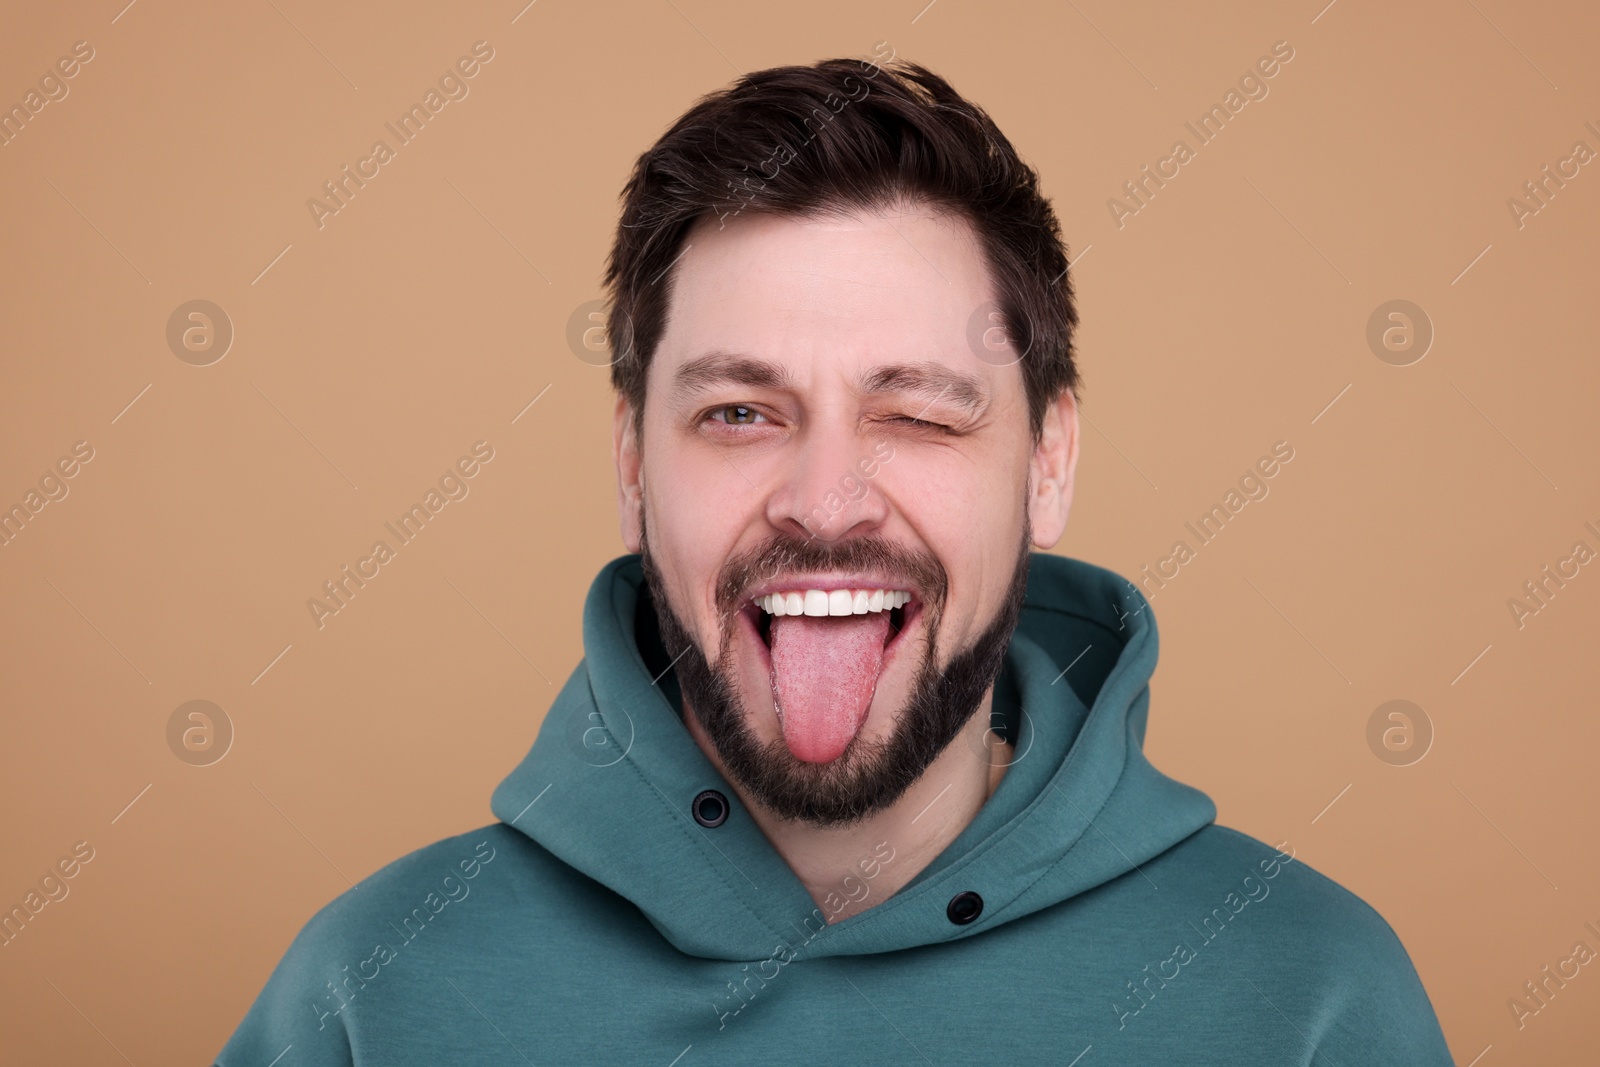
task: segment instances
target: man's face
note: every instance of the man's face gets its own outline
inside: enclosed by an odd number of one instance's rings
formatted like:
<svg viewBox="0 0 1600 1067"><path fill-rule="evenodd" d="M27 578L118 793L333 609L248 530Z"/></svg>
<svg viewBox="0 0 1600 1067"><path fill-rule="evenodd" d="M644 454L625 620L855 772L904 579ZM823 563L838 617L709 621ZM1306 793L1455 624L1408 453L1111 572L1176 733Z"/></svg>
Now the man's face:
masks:
<svg viewBox="0 0 1600 1067"><path fill-rule="evenodd" d="M689 707L735 781L780 816L823 823L849 821L894 802L982 704L1014 625L1025 576L1033 444L1020 368L974 354L968 343L968 319L995 296L974 233L966 221L918 209L888 209L838 218L783 218L756 214L696 227L674 269L669 321L650 367L640 447L622 430L628 409L618 408L625 539L646 557L646 570Z"/></svg>

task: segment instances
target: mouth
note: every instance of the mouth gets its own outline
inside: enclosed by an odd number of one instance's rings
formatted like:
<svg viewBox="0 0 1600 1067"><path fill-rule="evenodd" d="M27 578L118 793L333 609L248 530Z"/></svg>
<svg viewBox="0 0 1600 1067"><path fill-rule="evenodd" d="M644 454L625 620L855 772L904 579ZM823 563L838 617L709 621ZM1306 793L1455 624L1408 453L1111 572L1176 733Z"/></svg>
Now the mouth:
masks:
<svg viewBox="0 0 1600 1067"><path fill-rule="evenodd" d="M773 705L788 748L798 760L826 764L841 757L862 730L879 683L923 613L924 603L916 590L865 579L810 578L772 582L746 596L738 622L771 685Z"/></svg>

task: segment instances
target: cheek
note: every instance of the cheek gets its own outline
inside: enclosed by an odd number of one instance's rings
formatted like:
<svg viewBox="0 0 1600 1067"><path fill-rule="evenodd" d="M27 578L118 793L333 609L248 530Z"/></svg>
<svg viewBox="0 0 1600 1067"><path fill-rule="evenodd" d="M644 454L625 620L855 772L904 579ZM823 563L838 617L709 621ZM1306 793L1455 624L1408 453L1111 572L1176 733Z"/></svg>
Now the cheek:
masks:
<svg viewBox="0 0 1600 1067"><path fill-rule="evenodd" d="M1006 593L1022 536L1025 466L1001 456L916 455L910 447L898 450L894 464L886 465L877 482L914 532L915 539L944 565L950 585L942 628L964 643L991 619Z"/></svg>
<svg viewBox="0 0 1600 1067"><path fill-rule="evenodd" d="M738 550L742 538L760 516L760 498L734 469L708 449L664 447L652 442L646 470L644 502L648 546L679 615L709 647L719 632L714 599L717 577L730 556Z"/></svg>
<svg viewBox="0 0 1600 1067"><path fill-rule="evenodd" d="M936 454L923 463L899 466L896 473L905 477L907 505L932 522L980 545L1005 545L1009 553L1013 542L1019 540L1028 470L1025 454L986 450L967 454L948 453Z"/></svg>

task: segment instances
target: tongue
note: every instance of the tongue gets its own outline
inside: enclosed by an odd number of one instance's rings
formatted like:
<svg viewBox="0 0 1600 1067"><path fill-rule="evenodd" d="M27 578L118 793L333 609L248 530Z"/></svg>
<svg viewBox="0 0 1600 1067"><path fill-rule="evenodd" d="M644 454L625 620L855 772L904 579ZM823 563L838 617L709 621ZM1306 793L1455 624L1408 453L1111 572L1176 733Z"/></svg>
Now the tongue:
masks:
<svg viewBox="0 0 1600 1067"><path fill-rule="evenodd" d="M857 734L868 713L881 667L890 621L889 611L846 616L785 616L772 618L770 640L773 694L780 709L785 742L795 757L806 762L825 763L837 759Z"/></svg>

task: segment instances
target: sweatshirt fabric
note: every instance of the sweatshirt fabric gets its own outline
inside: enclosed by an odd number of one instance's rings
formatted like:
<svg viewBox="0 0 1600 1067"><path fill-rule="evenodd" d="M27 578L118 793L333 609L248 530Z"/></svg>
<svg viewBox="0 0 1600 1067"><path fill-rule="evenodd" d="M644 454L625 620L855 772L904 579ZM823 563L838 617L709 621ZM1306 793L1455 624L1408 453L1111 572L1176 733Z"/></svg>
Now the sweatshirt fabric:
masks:
<svg viewBox="0 0 1600 1067"><path fill-rule="evenodd" d="M1061 1064L1450 1065L1450 1056L1430 1002L1401 942L1373 909L1298 858L1292 840L1273 847L1216 824L1211 800L1156 770L1142 752L1158 639L1152 611L1134 586L1106 570L1060 556L1033 554L1023 612L994 692L995 721L1014 746L1011 767L971 824L911 883L885 898L872 881L905 857L892 839L866 853L838 894L873 906L832 925L684 729L670 662L661 647L637 555L608 563L592 585L583 614L584 656L553 703L530 752L492 794L492 825L426 847L378 871L319 911L299 933L217 1061L223 1067L305 1067L309 1065L714 1064ZM726 819L705 826L692 807L707 789L725 798Z"/></svg>

